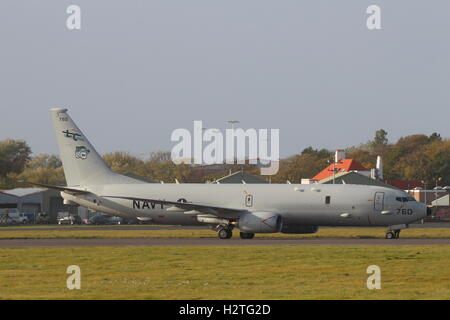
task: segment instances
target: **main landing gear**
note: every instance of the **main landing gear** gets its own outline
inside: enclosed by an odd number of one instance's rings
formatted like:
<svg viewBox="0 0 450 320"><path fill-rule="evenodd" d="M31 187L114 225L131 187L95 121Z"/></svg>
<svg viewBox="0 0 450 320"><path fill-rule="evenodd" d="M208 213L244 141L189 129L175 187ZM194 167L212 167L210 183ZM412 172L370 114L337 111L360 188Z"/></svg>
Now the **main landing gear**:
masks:
<svg viewBox="0 0 450 320"><path fill-rule="evenodd" d="M232 234L233 226L231 225L227 225L229 226L220 226L216 227L216 231L217 229L219 239L228 239L232 238ZM240 232L240 238L243 239L253 239L255 235L254 233L250 233Z"/></svg>
<svg viewBox="0 0 450 320"><path fill-rule="evenodd" d="M219 239L228 239L232 238L232 227L221 227L218 231L218 235Z"/></svg>

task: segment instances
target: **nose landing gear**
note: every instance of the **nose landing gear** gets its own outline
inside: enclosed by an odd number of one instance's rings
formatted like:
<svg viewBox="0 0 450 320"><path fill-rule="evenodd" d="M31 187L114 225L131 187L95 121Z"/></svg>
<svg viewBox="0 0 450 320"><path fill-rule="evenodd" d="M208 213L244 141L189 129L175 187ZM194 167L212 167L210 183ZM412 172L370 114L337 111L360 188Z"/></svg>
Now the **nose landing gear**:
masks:
<svg viewBox="0 0 450 320"><path fill-rule="evenodd" d="M401 229L405 229L409 227L409 225L405 224L404 225L400 225L390 226L387 232L386 233L386 239L399 239Z"/></svg>
<svg viewBox="0 0 450 320"><path fill-rule="evenodd" d="M392 231L388 231L386 234L386 239L399 239L400 234L400 230L394 230Z"/></svg>

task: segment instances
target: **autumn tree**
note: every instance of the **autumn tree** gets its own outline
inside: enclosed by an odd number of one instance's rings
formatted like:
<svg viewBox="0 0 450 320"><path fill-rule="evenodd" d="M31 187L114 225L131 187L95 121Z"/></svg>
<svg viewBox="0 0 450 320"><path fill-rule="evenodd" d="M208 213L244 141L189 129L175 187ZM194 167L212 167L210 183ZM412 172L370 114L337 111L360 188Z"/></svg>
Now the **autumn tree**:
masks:
<svg viewBox="0 0 450 320"><path fill-rule="evenodd" d="M379 155L383 155L383 154L386 149L388 145L388 139L387 137L388 133L384 129L380 129L375 132L375 136L373 140L369 143L370 150L371 152Z"/></svg>
<svg viewBox="0 0 450 320"><path fill-rule="evenodd" d="M321 159L331 159L333 156L333 152L330 151L326 149L315 149L311 147L313 146L310 146L306 148L301 152L301 155L305 155L308 154L313 155Z"/></svg>
<svg viewBox="0 0 450 320"><path fill-rule="evenodd" d="M300 183L302 178L311 178L326 167L328 164L329 157L321 157L316 154L306 152L308 153L293 156L280 161L280 165L278 173L272 177L271 181L274 183L286 183L287 180L293 183Z"/></svg>
<svg viewBox="0 0 450 320"><path fill-rule="evenodd" d="M58 156L54 155L44 154L40 154L33 157L26 163L25 168L20 174L12 173L7 175L15 181L14 185L9 187L17 187L18 185L17 181L20 180L32 182L39 183L54 185L66 185L64 173L61 161Z"/></svg>
<svg viewBox="0 0 450 320"><path fill-rule="evenodd" d="M26 164L30 159L31 150L25 141L21 140L16 140L9 139L0 141L0 177L4 178L10 173L18 173L22 172Z"/></svg>
<svg viewBox="0 0 450 320"><path fill-rule="evenodd" d="M371 169L375 167L377 155L366 150L356 149L356 150L346 153L346 158L353 159L357 161L362 164L362 165L368 169Z"/></svg>
<svg viewBox="0 0 450 320"><path fill-rule="evenodd" d="M133 156L126 152L117 151L117 152L108 153L103 155L103 158L106 164L114 171L118 173L123 174L131 173L145 177L147 176L147 174L144 161L134 156Z"/></svg>

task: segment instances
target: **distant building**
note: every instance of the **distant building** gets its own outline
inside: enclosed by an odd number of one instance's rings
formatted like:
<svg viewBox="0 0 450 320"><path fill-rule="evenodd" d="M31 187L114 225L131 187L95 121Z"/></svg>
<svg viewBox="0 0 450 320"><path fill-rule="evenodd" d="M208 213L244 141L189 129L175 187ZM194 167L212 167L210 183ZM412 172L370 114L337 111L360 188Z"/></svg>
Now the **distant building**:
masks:
<svg viewBox="0 0 450 320"><path fill-rule="evenodd" d="M71 214L78 214L77 206L64 205L59 191L42 188L15 188L17 189L5 190L0 190L0 216L10 212L17 211L25 214L31 222L35 221L36 215L41 212L49 214L49 220L56 223L58 212L68 212Z"/></svg>
<svg viewBox="0 0 450 320"><path fill-rule="evenodd" d="M396 188L393 186L385 183L379 180L374 179L364 174L354 171L349 172L341 172L336 174L334 178L334 184L348 184L369 185L378 186L392 188ZM333 184L333 176L325 178L319 181L320 184Z"/></svg>
<svg viewBox="0 0 450 320"><path fill-rule="evenodd" d="M383 167L382 160L380 156L377 157L376 165L374 169L369 169L365 167L360 163L353 159L345 159L345 152L342 150L336 150L334 162L329 165L310 180L310 184L315 181L319 183L333 183L333 178L335 183L359 184L370 185L376 185L400 189L403 190L410 190L423 187L423 185L420 181L414 180L383 180Z"/></svg>
<svg viewBox="0 0 450 320"><path fill-rule="evenodd" d="M227 183L232 183L243 184L241 183L251 184L268 183L267 181L255 175L250 174L246 173L243 171L238 171L234 173L233 173L221 178L214 181L211 183L218 183L222 184Z"/></svg>
<svg viewBox="0 0 450 320"><path fill-rule="evenodd" d="M335 169L335 176L339 173L347 173L353 171L355 171L362 175L370 176L371 171L366 168L361 164L357 161L353 159L342 159L337 163L331 164L316 175L311 179L315 180L320 181L327 178L333 177L333 169Z"/></svg>
<svg viewBox="0 0 450 320"><path fill-rule="evenodd" d="M432 202L444 196L449 194L450 190L441 189L435 190L425 190L421 188L417 188L413 189L406 189L405 191L416 199L416 201L424 202L428 205L432 205Z"/></svg>
<svg viewBox="0 0 450 320"><path fill-rule="evenodd" d="M394 186L399 189L404 190L410 190L416 188L423 188L423 183L419 182L421 181L413 180L381 180L384 182L390 185Z"/></svg>
<svg viewBox="0 0 450 320"><path fill-rule="evenodd" d="M369 178L371 174L371 170L365 167L357 161L353 159L346 159L344 150L336 150L335 155L334 163L332 163L320 172L313 177L312 180L320 181L333 176L339 173L344 173L348 172L355 171L363 175L369 176Z"/></svg>
<svg viewBox="0 0 450 320"><path fill-rule="evenodd" d="M433 211L433 216L441 220L450 220L450 195L448 194L435 200L431 202L431 205L434 210Z"/></svg>

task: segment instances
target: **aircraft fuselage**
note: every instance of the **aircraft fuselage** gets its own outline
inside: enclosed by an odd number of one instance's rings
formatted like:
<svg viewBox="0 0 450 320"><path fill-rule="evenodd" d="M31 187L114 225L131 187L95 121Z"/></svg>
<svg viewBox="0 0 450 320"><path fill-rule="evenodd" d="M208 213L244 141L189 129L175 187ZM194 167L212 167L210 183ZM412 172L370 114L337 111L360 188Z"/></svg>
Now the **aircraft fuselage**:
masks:
<svg viewBox="0 0 450 320"><path fill-rule="evenodd" d="M110 196L132 196L138 198L213 204L220 207L226 207L245 210L249 212L269 211L280 214L283 219L283 224L293 224L323 226L385 226L410 223L421 219L426 216L426 207L421 203L413 201L403 201L408 195L403 191L389 188L373 186L314 184L305 185L297 184L155 184L123 184L117 185L92 186L87 188L94 196L74 196L63 193L64 198L75 202L92 210L130 218L147 218L154 224L181 225L199 225L197 218L198 213L191 213L167 211L170 206L147 201L120 199L110 198Z"/></svg>

